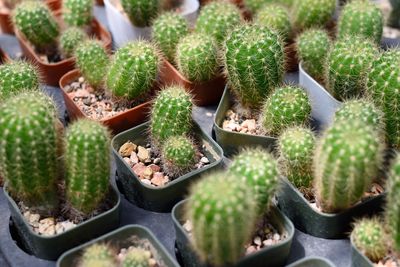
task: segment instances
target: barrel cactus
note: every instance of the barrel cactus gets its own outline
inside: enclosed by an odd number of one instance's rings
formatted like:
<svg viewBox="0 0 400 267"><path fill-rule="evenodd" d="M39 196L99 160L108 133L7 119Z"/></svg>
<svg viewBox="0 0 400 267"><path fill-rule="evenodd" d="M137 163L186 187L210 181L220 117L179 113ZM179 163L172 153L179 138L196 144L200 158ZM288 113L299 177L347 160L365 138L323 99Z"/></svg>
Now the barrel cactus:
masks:
<svg viewBox="0 0 400 267"><path fill-rule="evenodd" d="M68 26L73 26L80 27L84 26L89 25L92 19L92 15L93 1L91 0L64 0L63 3L63 18L65 22Z"/></svg>
<svg viewBox="0 0 400 267"><path fill-rule="evenodd" d="M130 20L134 26L141 27L147 27L151 26L152 21L156 18L160 9L160 5L159 0L121 0L121 4L124 10L127 14Z"/></svg>
<svg viewBox="0 0 400 267"><path fill-rule="evenodd" d="M150 261L151 257L151 252L147 250L140 248L130 248L127 252L122 261L121 266L122 267L151 267Z"/></svg>
<svg viewBox="0 0 400 267"><path fill-rule="evenodd" d="M245 7L253 14L257 14L255 13L262 8L265 5L272 2L272 0L245 0L244 3Z"/></svg>
<svg viewBox="0 0 400 267"><path fill-rule="evenodd" d="M400 192L400 158L398 154L393 162L391 167L387 185L387 189L388 193L386 201L386 210L385 215L387 224L389 227L389 231L393 245L396 251L400 251L400 216L399 218L400 210L400 205L398 196Z"/></svg>
<svg viewBox="0 0 400 267"><path fill-rule="evenodd" d="M104 244L94 244L85 249L83 254L80 259L79 266L86 267L104 267L117 266L117 260L115 256L115 253L108 245Z"/></svg>
<svg viewBox="0 0 400 267"><path fill-rule="evenodd" d="M275 30L280 33L284 40L289 40L291 36L291 24L289 15L288 11L284 6L277 4L267 4L262 7L256 14L255 19L255 23L268 27Z"/></svg>
<svg viewBox="0 0 400 267"><path fill-rule="evenodd" d="M293 23L297 28L298 30L302 30L313 27L323 26L327 24L332 18L336 9L336 0L294 0L293 9Z"/></svg>
<svg viewBox="0 0 400 267"><path fill-rule="evenodd" d="M61 34L59 44L61 53L62 53L65 58L67 58L73 56L75 51L76 47L80 44L87 38L87 34L81 29L77 27L72 27L68 28Z"/></svg>

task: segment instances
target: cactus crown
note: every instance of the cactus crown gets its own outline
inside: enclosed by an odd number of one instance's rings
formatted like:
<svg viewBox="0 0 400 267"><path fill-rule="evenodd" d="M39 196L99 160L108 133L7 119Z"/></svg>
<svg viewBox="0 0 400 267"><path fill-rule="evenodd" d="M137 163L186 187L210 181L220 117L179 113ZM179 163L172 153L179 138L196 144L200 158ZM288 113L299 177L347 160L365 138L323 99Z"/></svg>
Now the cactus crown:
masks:
<svg viewBox="0 0 400 267"><path fill-rule="evenodd" d="M117 262L117 260L115 257L114 252L110 247L105 244L94 244L85 249L85 250L81 258L79 267L80 266L89 267L105 267L116 266Z"/></svg>
<svg viewBox="0 0 400 267"><path fill-rule="evenodd" d="M293 13L294 25L300 30L301 30L313 27L323 26L329 22L332 18L334 14L336 7L336 0L294 0L293 9L294 7Z"/></svg>
<svg viewBox="0 0 400 267"><path fill-rule="evenodd" d="M92 19L92 12L93 4L92 0L64 0L63 3L63 18L65 22L68 26L74 26L81 27L90 24L90 23Z"/></svg>
<svg viewBox="0 0 400 267"><path fill-rule="evenodd" d="M150 267L151 252L147 250L140 248L132 248L127 251L127 253L122 261L121 267Z"/></svg>
<svg viewBox="0 0 400 267"><path fill-rule="evenodd" d="M265 5L272 2L271 0L245 0L244 2L245 6L252 14L256 14L258 10L259 10Z"/></svg>
<svg viewBox="0 0 400 267"><path fill-rule="evenodd" d="M393 162L390 168L390 172L387 183L387 188L386 186L388 192L386 200L386 205L385 216L386 222L388 226L391 239L395 251L400 251L400 220L399 216L400 210L399 198L398 198L400 191L400 156L396 154L396 157Z"/></svg>
<svg viewBox="0 0 400 267"><path fill-rule="evenodd" d="M256 14L255 23L268 27L275 30L280 33L284 40L289 40L291 35L291 24L289 16L288 11L285 7L279 4L267 4L262 7Z"/></svg>
<svg viewBox="0 0 400 267"><path fill-rule="evenodd" d="M190 139L185 136L172 136L167 139L163 145L161 154L162 156L163 168L169 176L179 176L188 172L193 167L196 162L196 149L193 143Z"/></svg>
<svg viewBox="0 0 400 267"><path fill-rule="evenodd" d="M133 24L138 27L149 27L152 21L156 18L160 8L159 0L121 0L121 4L124 10Z"/></svg>
<svg viewBox="0 0 400 267"><path fill-rule="evenodd" d="M197 82L208 81L215 77L217 74L219 69L218 54L218 49L212 37L208 35L197 33L193 33L181 39L177 47L176 56L176 61L178 69L188 80Z"/></svg>
<svg viewBox="0 0 400 267"><path fill-rule="evenodd" d="M64 31L60 37L59 46L60 46L60 50L64 56L66 58L70 57L74 55L74 52L77 46L81 43L87 38L87 34L81 29L76 27L69 27Z"/></svg>

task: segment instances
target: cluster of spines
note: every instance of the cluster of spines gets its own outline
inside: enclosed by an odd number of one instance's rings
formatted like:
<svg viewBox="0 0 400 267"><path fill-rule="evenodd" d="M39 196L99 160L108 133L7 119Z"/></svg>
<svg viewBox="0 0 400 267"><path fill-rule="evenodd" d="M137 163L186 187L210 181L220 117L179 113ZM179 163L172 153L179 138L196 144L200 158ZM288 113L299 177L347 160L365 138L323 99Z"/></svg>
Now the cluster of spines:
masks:
<svg viewBox="0 0 400 267"><path fill-rule="evenodd" d="M121 0L121 4L124 10L127 14L133 24L138 27L147 27L151 26L152 21L157 17L160 7L160 0Z"/></svg>
<svg viewBox="0 0 400 267"><path fill-rule="evenodd" d="M262 7L256 14L255 19L255 23L268 27L277 31L283 38L287 42L290 38L292 29L289 14L287 8L279 4L269 4Z"/></svg>
<svg viewBox="0 0 400 267"><path fill-rule="evenodd" d="M104 244L93 244L84 250L79 262L79 266L86 267L106 267L117 266L117 260L114 252L108 245Z"/></svg>
<svg viewBox="0 0 400 267"><path fill-rule="evenodd" d="M91 0L64 0L63 3L63 18L66 24L69 26L83 27L84 26L89 25L92 19L92 15L93 1Z"/></svg>
<svg viewBox="0 0 400 267"><path fill-rule="evenodd" d="M73 56L76 48L79 45L87 38L87 34L81 29L77 27L69 27L61 34L59 44L61 53L62 53L65 58L67 58Z"/></svg>
<svg viewBox="0 0 400 267"><path fill-rule="evenodd" d="M150 267L151 252L147 250L140 248L129 248L127 252L122 261L121 266L122 267Z"/></svg>
<svg viewBox="0 0 400 267"><path fill-rule="evenodd" d="M336 0L294 0L293 9L293 24L298 30L302 30L313 27L324 26L331 20L334 14L336 7Z"/></svg>
<svg viewBox="0 0 400 267"><path fill-rule="evenodd" d="M386 206L385 217L390 235L393 247L394 247L395 251L400 251L400 205L399 201L400 185L400 156L396 154L396 158L394 160L390 169L387 186L387 190L388 192L386 200Z"/></svg>

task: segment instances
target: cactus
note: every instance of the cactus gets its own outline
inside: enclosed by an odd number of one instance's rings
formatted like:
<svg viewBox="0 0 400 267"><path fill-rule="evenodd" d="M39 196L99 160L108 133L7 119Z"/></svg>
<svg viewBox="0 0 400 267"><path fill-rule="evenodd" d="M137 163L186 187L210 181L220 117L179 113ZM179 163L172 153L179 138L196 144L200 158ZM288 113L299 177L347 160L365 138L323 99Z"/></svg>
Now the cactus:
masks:
<svg viewBox="0 0 400 267"><path fill-rule="evenodd" d="M151 252L147 250L140 248L132 248L127 251L127 252L122 261L121 266L122 267L150 267Z"/></svg>
<svg viewBox="0 0 400 267"><path fill-rule="evenodd" d="M371 63L378 51L374 44L368 40L365 40L357 36L347 36L335 43L329 53L327 59L326 76L325 80L329 91L339 100L344 100L346 99L360 96L363 92L365 88L367 73Z"/></svg>
<svg viewBox="0 0 400 267"><path fill-rule="evenodd" d="M285 41L289 40L291 36L291 24L288 12L286 8L278 4L269 4L263 6L256 14L255 19L255 23L268 27L277 31L282 36Z"/></svg>
<svg viewBox="0 0 400 267"><path fill-rule="evenodd" d="M168 12L161 15L154 21L153 26L153 31L152 33L154 42L156 43L165 56L170 62L174 62L175 58L176 51L176 47L179 42L179 40L188 34L188 26L186 21L183 16L173 12Z"/></svg>
<svg viewBox="0 0 400 267"><path fill-rule="evenodd" d="M307 94L302 88L289 85L278 88L276 90L267 100L263 108L261 116L262 126L267 134L276 135L280 135L284 129L290 126L306 124L311 116L311 105Z"/></svg>
<svg viewBox="0 0 400 267"><path fill-rule="evenodd" d="M146 41L137 41L135 42L129 43L123 47L117 50L115 54L107 75L107 88L110 89L114 96L129 99L127 100L132 100L149 92L154 84L158 75L160 58L158 53L153 45Z"/></svg>
<svg viewBox="0 0 400 267"><path fill-rule="evenodd" d="M330 38L325 30L317 29L308 29L299 35L296 41L298 55L299 59L302 63L302 67L313 77L318 80L323 80L323 75L326 64L326 60L328 52L330 48L331 44Z"/></svg>
<svg viewBox="0 0 400 267"><path fill-rule="evenodd" d="M324 26L331 20L333 16L336 9L336 0L294 0L293 9L293 25L295 25L298 30L302 30L313 27Z"/></svg>
<svg viewBox="0 0 400 267"><path fill-rule="evenodd" d="M14 9L13 18L13 22L18 31L19 31L34 45L39 49L43 49L48 46L50 46L55 43L57 38L59 34L59 27L52 13L47 6L43 2L39 1L32 1L28 0L30 1L25 1L20 4Z"/></svg>
<svg viewBox="0 0 400 267"><path fill-rule="evenodd" d="M388 26L391 27L395 28L400 29L400 1L398 0L390 0L390 1L392 8L389 17L387 21Z"/></svg>
<svg viewBox="0 0 400 267"><path fill-rule="evenodd" d="M192 241L195 250L202 260L207 262L214 266L228 265L236 262L244 254L244 245L248 242L255 227L256 211L256 203L252 197L252 190L242 181L233 175L225 173L214 173L204 178L191 188L190 197L186 206L186 218L192 222L193 228L193 237Z"/></svg>
<svg viewBox="0 0 400 267"><path fill-rule="evenodd" d="M67 200L74 210L85 215L91 214L105 198L108 192L109 185L110 165L110 138L107 128L98 122L86 119L82 119L75 122L70 126L66 136L65 147L66 183L66 190Z"/></svg>
<svg viewBox="0 0 400 267"><path fill-rule="evenodd" d="M400 191L400 157L398 154L391 165L390 169L390 173L388 179L387 187L388 194L386 200L386 209L385 214L386 220L389 230L390 235L395 251L400 251L400 215L399 217L400 211L399 198L398 198Z"/></svg>
<svg viewBox="0 0 400 267"><path fill-rule="evenodd" d="M261 213L267 212L278 186L279 176L277 163L273 156L268 152L259 148L253 148L244 150L234 158L230 167L229 168L229 172L233 174L245 182L249 188L253 188L253 194L256 200L258 209Z"/></svg>
<svg viewBox="0 0 400 267"><path fill-rule="evenodd" d="M85 250L82 256L81 257L79 264L80 267L106 267L117 266L117 260L114 254L114 252L108 245L104 244L94 244L85 249Z"/></svg>
<svg viewBox="0 0 400 267"><path fill-rule="evenodd" d="M244 107L255 108L259 107L272 90L274 88L282 82L284 74L284 64L285 60L284 49L282 42L278 34L266 27L253 25L243 25L234 29L227 38L224 45L224 60L225 70L229 85Z"/></svg>
<svg viewBox="0 0 400 267"><path fill-rule="evenodd" d="M366 219L368 218L364 218L356 222L353 230L351 234L351 239L354 245L367 257L374 262L377 262L382 259L387 255L388 251L386 248L386 243L385 232L383 224L376 218Z"/></svg>
<svg viewBox="0 0 400 267"><path fill-rule="evenodd" d="M81 29L76 27L72 27L68 28L61 34L59 44L61 53L62 53L65 58L72 57L77 46L84 41L87 37L86 33Z"/></svg>
<svg viewBox="0 0 400 267"><path fill-rule="evenodd" d="M91 0L64 0L63 3L63 18L66 24L69 26L83 27L84 26L89 25L92 19L92 15L93 1Z"/></svg>
<svg viewBox="0 0 400 267"><path fill-rule="evenodd" d="M353 119L355 120L341 120L337 121L329 128L325 132L317 145L314 157L314 178L317 202L325 212L338 212L347 209L360 200L366 190L371 186L372 180L376 177L378 170L383 160L383 145L379 139L379 134L375 131L373 127L361 120Z"/></svg>
<svg viewBox="0 0 400 267"><path fill-rule="evenodd" d="M7 99L1 104L0 111L0 136L2 137L0 143L0 175L4 178L7 183L7 189L13 198L23 202L27 206L36 210L41 214L47 214L56 210L58 204L57 197L58 164L57 157L58 138L56 128L56 113L54 105L51 99L40 92L35 91L31 92L28 91Z"/></svg>
<svg viewBox="0 0 400 267"><path fill-rule="evenodd" d="M399 65L400 61L400 51L396 49L392 49L383 53L379 58L373 61L372 66L367 75L367 91L377 107L383 111L384 115L385 128L388 140L390 144L397 148L400 148L400 117L398 112L400 103L400 94L398 94L398 90L400 90L400 82L398 78L400 75L400 69Z"/></svg>
<svg viewBox="0 0 400 267"><path fill-rule="evenodd" d="M313 176L312 169L313 158L316 139L314 134L310 129L302 127L296 126L285 130L279 138L278 142L280 159L279 160L284 174L298 189L308 189L312 187Z"/></svg>
<svg viewBox="0 0 400 267"><path fill-rule="evenodd" d="M80 44L76 49L75 54L76 60L76 64L86 81L93 87L98 88L102 86L104 82L107 72L108 65L110 60L109 59L106 51L101 42L94 40L88 40Z"/></svg>
<svg viewBox="0 0 400 267"><path fill-rule="evenodd" d="M244 0L244 4L247 9L253 14L256 14L258 10L259 10L265 5L272 2L272 0Z"/></svg>
<svg viewBox="0 0 400 267"><path fill-rule="evenodd" d="M379 45L382 37L383 29L383 16L381 11L377 5L373 3L368 0L355 0L346 4L343 9L340 15L338 22L338 38L342 38L348 35L359 35L365 38L372 39Z"/></svg>
<svg viewBox="0 0 400 267"><path fill-rule="evenodd" d="M177 46L176 57L176 61L178 69L189 81L200 82L208 81L215 77L219 71L218 50L213 38L209 35L197 33L193 33L181 39L181 40Z"/></svg>
<svg viewBox="0 0 400 267"><path fill-rule="evenodd" d="M192 126L192 105L191 95L185 91L185 89L179 86L170 86L160 91L154 102L151 112L151 117L150 130L153 140L153 144L158 143L163 143L169 136L189 134Z"/></svg>
<svg viewBox="0 0 400 267"><path fill-rule="evenodd" d="M227 34L237 25L241 24L241 15L240 11L233 3L227 2L212 2L206 5L201 11L196 23L196 32L203 33L214 37L218 44L221 44L224 40Z"/></svg>
<svg viewBox="0 0 400 267"><path fill-rule="evenodd" d="M138 27L147 27L151 26L152 21L156 18L158 13L160 9L160 5L159 0L121 0L121 4L124 10L127 14L133 24Z"/></svg>
<svg viewBox="0 0 400 267"><path fill-rule="evenodd" d="M7 98L14 94L19 92L23 90L39 90L39 76L36 67L24 61L13 61L5 64L0 65L0 99Z"/></svg>

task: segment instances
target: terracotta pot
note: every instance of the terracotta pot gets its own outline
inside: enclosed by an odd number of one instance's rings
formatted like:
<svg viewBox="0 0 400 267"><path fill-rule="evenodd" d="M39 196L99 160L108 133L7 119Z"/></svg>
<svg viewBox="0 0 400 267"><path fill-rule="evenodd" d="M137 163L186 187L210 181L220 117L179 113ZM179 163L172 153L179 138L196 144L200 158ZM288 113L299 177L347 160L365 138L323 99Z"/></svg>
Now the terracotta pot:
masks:
<svg viewBox="0 0 400 267"><path fill-rule="evenodd" d="M146 120L148 114L151 106L151 102L149 101L122 112L115 116L100 120L104 125L108 126L111 131L115 134L119 133L132 127L138 125L142 123ZM83 117L87 117L82 111L69 96L64 89L66 86L75 81L81 76L80 71L76 69L65 74L60 80L59 85L62 90L62 92L67 111L71 120L75 120Z"/></svg>
<svg viewBox="0 0 400 267"><path fill-rule="evenodd" d="M163 85L167 85L178 84L182 86L189 92L193 95L195 105L200 106L214 105L218 104L220 100L224 90L225 84L225 79L222 74L211 80L206 82L198 83L194 83L189 81L170 63L165 59L160 73L161 78L163 81Z"/></svg>

